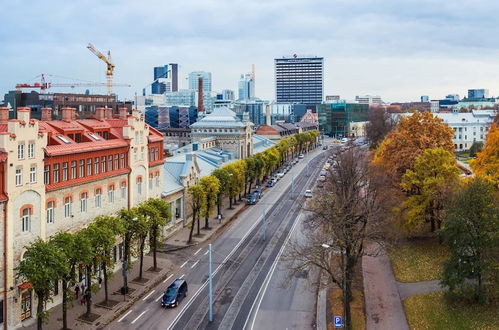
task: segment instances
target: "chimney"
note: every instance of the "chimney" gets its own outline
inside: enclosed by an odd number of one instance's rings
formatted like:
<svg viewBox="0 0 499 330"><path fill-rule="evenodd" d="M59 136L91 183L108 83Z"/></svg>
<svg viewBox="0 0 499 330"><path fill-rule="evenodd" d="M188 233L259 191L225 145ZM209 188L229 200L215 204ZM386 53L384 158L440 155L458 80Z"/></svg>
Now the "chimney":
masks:
<svg viewBox="0 0 499 330"><path fill-rule="evenodd" d="M0 107L0 122L7 122L9 119L9 108L7 107Z"/></svg>
<svg viewBox="0 0 499 330"><path fill-rule="evenodd" d="M52 108L43 107L41 110L41 121L51 121L52 119Z"/></svg>
<svg viewBox="0 0 499 330"><path fill-rule="evenodd" d="M119 119L127 119L128 113L128 109L125 107L120 107L119 110Z"/></svg>
<svg viewBox="0 0 499 330"><path fill-rule="evenodd" d="M106 109L101 107L97 108L96 109L96 116L95 116L97 120L103 121L105 118L105 113Z"/></svg>
<svg viewBox="0 0 499 330"><path fill-rule="evenodd" d="M73 120L73 113L75 110L74 108L68 107L64 107L61 109L62 113L62 120L68 122L69 122Z"/></svg>
<svg viewBox="0 0 499 330"><path fill-rule="evenodd" d="M203 96L203 79L204 78L200 77L198 79L198 112L202 112L204 111Z"/></svg>
<svg viewBox="0 0 499 330"><path fill-rule="evenodd" d="M77 118L77 113L76 108L73 108L72 113L71 111L72 119L74 122Z"/></svg>
<svg viewBox="0 0 499 330"><path fill-rule="evenodd" d="M271 124L271 117L270 106L268 103L266 106L266 125L270 126Z"/></svg>
<svg viewBox="0 0 499 330"><path fill-rule="evenodd" d="M113 109L111 108L107 108L106 106L105 111L105 118L106 120L111 119L112 119Z"/></svg>
<svg viewBox="0 0 499 330"><path fill-rule="evenodd" d="M22 121L26 122L26 123L30 121L30 115L31 109L28 107L18 107L17 110L17 119Z"/></svg>

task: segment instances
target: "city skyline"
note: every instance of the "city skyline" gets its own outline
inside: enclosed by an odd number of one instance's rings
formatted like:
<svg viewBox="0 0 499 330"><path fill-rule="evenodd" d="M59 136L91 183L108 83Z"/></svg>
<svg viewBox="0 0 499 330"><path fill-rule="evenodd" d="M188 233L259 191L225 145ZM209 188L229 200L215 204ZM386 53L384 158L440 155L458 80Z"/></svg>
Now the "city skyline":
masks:
<svg viewBox="0 0 499 330"><path fill-rule="evenodd" d="M230 89L236 91L240 73L255 63L257 77L257 97L270 100L275 98L273 59L284 56L308 54L324 57L324 95L338 95L352 100L357 95L380 95L385 101L417 101L421 95L429 95L433 100L451 93L465 95L468 88L487 88L493 96L498 96L499 82L494 80L499 67L495 60L499 52L494 38L499 27L493 25L493 14L499 5L491 1L442 3L435 1L383 2L366 0L353 4L342 1L274 1L228 2L219 7L220 2L192 1L170 4L165 10L176 13L172 19L165 20L161 2L153 1L146 7L133 2L108 4L76 2L69 4L53 0L54 10L50 12L50 19L42 19L39 13L47 9L47 3L41 3L28 6L11 3L4 5L6 15L0 37L3 42L0 89L2 94L14 88L16 83L31 82L35 76L45 73L104 83L105 66L85 48L89 41L103 52L109 50L116 65L114 82L131 83L131 88L115 88L120 98L132 99L136 92L140 95L143 88L150 87L152 68L167 63L179 63L179 88L187 88L187 73L194 71L207 71L213 74L213 90ZM92 91L105 93L105 89Z"/></svg>

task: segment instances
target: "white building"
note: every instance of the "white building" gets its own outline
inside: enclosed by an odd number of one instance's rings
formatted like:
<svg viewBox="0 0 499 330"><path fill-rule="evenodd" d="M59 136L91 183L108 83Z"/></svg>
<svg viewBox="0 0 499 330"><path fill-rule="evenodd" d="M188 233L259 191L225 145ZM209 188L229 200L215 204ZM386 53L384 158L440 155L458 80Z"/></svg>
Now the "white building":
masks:
<svg viewBox="0 0 499 330"><path fill-rule="evenodd" d="M381 97L379 96L368 95L364 95L362 96L356 96L355 100L356 100L357 103L361 104L378 105L383 103Z"/></svg>

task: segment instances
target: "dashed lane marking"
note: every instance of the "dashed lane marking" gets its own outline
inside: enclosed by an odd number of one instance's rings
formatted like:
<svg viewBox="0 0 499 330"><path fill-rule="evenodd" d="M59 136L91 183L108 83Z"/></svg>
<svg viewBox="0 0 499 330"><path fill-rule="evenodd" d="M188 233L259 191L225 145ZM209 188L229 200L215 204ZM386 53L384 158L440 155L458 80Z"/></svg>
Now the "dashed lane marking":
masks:
<svg viewBox="0 0 499 330"><path fill-rule="evenodd" d="M131 324L133 324L142 316L149 310L147 309L144 311L131 322Z"/></svg>
<svg viewBox="0 0 499 330"><path fill-rule="evenodd" d="M142 299L144 301L152 295L155 291L156 290L152 290L151 292Z"/></svg>
<svg viewBox="0 0 499 330"><path fill-rule="evenodd" d="M118 321L119 322L120 322L129 315L132 311L133 310L129 310L128 312L121 317Z"/></svg>

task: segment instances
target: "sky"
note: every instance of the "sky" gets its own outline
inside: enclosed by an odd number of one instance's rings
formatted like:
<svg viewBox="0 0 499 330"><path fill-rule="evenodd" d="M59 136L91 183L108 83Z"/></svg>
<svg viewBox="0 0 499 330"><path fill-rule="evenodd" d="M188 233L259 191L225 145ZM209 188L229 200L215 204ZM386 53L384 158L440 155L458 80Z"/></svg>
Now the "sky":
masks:
<svg viewBox="0 0 499 330"><path fill-rule="evenodd" d="M2 0L2 27L0 31L0 95L14 88L16 83L36 82L41 73L59 76L47 79L53 82L73 82L77 79L105 83L105 65L85 47L90 42L103 53L110 49L115 66L114 82L133 85L114 89L121 99L132 99L152 82L153 67L171 63L180 64L180 88L187 88L187 73L200 70L212 72L213 90L231 89L237 92L237 83L241 74L249 72L253 63L256 68L256 96L268 100L275 99L274 76L274 58L296 54L322 56L325 60L324 94L353 100L356 95L380 95L387 102L417 101L422 94L435 99L450 94L465 96L468 88L489 88L491 95L499 96L499 1L493 0L263 0L156 0L152 1L80 0L11 1ZM92 92L106 92L104 88L93 88Z"/></svg>

